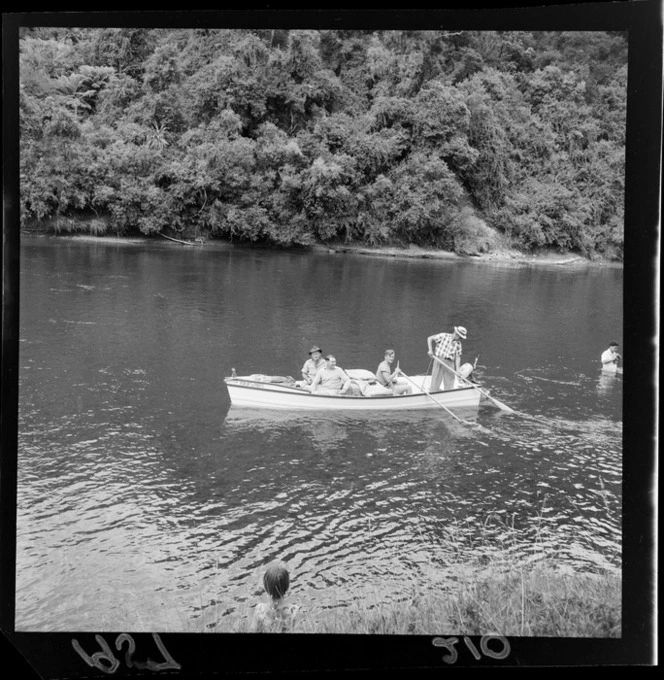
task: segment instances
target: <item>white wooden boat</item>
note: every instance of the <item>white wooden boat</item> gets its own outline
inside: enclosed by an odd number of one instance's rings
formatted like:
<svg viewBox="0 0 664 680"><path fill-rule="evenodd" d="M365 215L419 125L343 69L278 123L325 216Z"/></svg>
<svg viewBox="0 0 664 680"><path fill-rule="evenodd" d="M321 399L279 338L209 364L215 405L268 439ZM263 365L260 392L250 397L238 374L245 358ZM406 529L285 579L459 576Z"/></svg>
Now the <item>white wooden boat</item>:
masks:
<svg viewBox="0 0 664 680"><path fill-rule="evenodd" d="M299 410L348 411L400 411L438 409L442 406L449 408L458 408L478 407L481 395L479 390L468 383L462 383L453 389L427 393L432 377L428 375L410 376L413 393L404 395L352 396L314 394L288 381L276 381L268 376L253 375L228 377L224 379L233 406L248 408Z"/></svg>

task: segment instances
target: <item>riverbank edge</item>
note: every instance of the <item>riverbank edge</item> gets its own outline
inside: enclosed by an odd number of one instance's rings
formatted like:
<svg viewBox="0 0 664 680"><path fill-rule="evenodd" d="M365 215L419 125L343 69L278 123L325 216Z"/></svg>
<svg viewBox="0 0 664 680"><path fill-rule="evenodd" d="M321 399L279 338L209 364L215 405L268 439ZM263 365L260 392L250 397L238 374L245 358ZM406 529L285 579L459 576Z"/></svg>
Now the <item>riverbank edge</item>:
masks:
<svg viewBox="0 0 664 680"><path fill-rule="evenodd" d="M561 570L550 565L511 566L504 563L500 569L496 565L486 570L471 570L463 577L447 582L432 573L428 585L405 587L397 601L385 601L384 594L378 586L351 586L356 597L354 605L322 609L303 606L295 591L287 596L288 602L300 607L289 633L340 634L426 635L498 635L505 638L525 637L620 638L622 630L622 581L620 573L607 571L595 574ZM235 617L216 616L211 612L193 628L198 632L249 632L253 606L247 603Z"/></svg>
<svg viewBox="0 0 664 680"><path fill-rule="evenodd" d="M532 253L506 247L501 247L489 253L466 255L444 250L429 249L411 245L407 247L393 246L369 246L358 244L336 243L318 243L307 246L280 248L248 243L236 243L220 240L209 240L187 241L164 236L161 240L158 235L152 236L121 236L78 234L54 234L43 231L21 230L21 236L87 242L115 243L143 245L157 242L178 247L186 246L198 248L243 249L282 251L295 250L303 252L351 255L400 259L419 259L532 266L571 265L578 267L606 267L623 268L623 262L604 258L591 259L575 253L562 253L552 249L542 249Z"/></svg>
<svg viewBox="0 0 664 680"><path fill-rule="evenodd" d="M352 244L334 245L318 244L310 248L315 251L343 254L363 255L377 257L389 257L397 259L423 259L453 261L463 261L479 263L506 263L518 265L556 265L601 266L623 267L622 262L605 259L597 259L591 260L585 257L571 253L562 253L552 250L541 250L537 252L527 253L515 249L501 248L491 252L471 255L464 255L450 251L427 249L415 246L407 247L384 246L370 247Z"/></svg>

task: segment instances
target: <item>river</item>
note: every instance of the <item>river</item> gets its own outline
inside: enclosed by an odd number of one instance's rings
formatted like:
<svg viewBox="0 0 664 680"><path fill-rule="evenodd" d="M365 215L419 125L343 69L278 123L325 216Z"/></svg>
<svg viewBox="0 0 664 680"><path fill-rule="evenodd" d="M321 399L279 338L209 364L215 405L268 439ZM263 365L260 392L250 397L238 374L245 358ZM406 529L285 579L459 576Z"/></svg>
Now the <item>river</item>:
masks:
<svg viewBox="0 0 664 680"><path fill-rule="evenodd" d="M468 565L503 549L513 552L514 565L553 558L563 571L620 572L622 547L622 376L601 376L598 357L612 339L622 344L623 273L621 268L574 265L535 266L455 260L428 260L207 246L24 237L20 253L19 404L16 629L20 631L232 631L261 597L264 566L274 559L285 560L291 573L291 595L309 612L349 606L363 599L397 600L405 588L438 579L450 589ZM231 409L223 378L232 372L297 376L313 343L334 354L342 367L376 369L387 346L395 348L402 370L413 375L427 371L426 336L465 325L464 361L477 361L476 375L491 393L518 412L511 415L483 403L474 428L461 424L442 411L394 415L272 414Z"/></svg>

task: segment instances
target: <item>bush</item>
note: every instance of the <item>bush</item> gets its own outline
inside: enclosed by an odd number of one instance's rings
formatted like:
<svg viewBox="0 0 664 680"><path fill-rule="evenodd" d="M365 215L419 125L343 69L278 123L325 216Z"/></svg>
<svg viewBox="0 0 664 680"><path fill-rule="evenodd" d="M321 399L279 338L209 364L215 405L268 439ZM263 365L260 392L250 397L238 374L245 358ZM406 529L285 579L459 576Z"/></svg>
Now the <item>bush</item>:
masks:
<svg viewBox="0 0 664 680"><path fill-rule="evenodd" d="M101 236L107 233L108 225L103 219L97 218L84 218L57 216L50 221L50 226L55 234L59 235L63 233L71 234L76 233L88 233L95 236Z"/></svg>
<svg viewBox="0 0 664 680"><path fill-rule="evenodd" d="M495 233L483 220L476 216L472 208L466 206L447 225L446 230L452 241L453 250L459 254L474 255L491 252L496 248L497 238Z"/></svg>
<svg viewBox="0 0 664 680"><path fill-rule="evenodd" d="M105 232L104 225L88 221L84 228L66 218L87 213L111 214L112 230L150 234L165 228L225 238L293 244L340 239L375 245L399 242L475 255L500 247L500 234L488 229L481 217L521 249L578 249L589 257L623 252L627 45L625 37L599 31L591 34L416 31L224 31L200 32L192 42L178 31L59 30L54 32L27 31L20 42L21 221L36 219L59 233L78 231Z"/></svg>

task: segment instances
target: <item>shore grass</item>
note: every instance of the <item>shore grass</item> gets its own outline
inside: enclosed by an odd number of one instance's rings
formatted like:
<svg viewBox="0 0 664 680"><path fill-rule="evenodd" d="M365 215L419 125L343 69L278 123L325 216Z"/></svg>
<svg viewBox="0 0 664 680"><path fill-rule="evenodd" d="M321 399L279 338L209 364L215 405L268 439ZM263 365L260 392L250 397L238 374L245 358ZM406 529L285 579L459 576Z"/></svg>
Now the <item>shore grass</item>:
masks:
<svg viewBox="0 0 664 680"><path fill-rule="evenodd" d="M518 569L502 574L469 575L466 581L438 587L411 589L395 602L385 602L379 588L359 589L355 604L333 608L300 610L291 633L407 635L500 635L504 637L559 637L618 638L621 634L621 580L618 574L563 574L548 566L540 566L528 569ZM249 623L235 621L229 631L248 632ZM215 631L220 632L224 625L220 620Z"/></svg>

